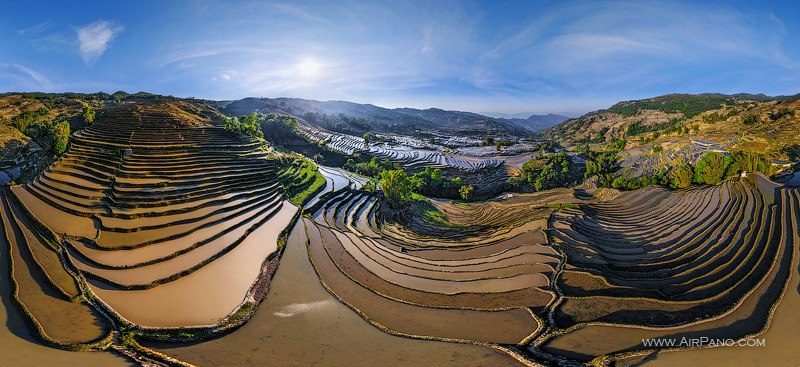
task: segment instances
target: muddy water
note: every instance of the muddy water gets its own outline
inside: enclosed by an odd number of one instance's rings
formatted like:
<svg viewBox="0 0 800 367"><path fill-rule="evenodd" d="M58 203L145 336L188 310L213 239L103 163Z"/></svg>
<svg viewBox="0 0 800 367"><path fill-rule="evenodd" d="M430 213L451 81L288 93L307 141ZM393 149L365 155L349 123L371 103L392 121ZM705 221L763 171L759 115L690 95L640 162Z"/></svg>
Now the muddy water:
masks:
<svg viewBox="0 0 800 367"><path fill-rule="evenodd" d="M785 212L783 216L792 218L793 236L795 250L792 266L791 278L782 300L775 312L770 326L764 334L754 337L764 339L765 346L737 347L729 347L661 353L653 360L643 365L649 367L687 365L699 365L712 367L737 365L746 366L764 366L787 367L800 365L800 350L797 346L797 339L800 332L800 273L800 230L798 224L799 208L794 206L795 212ZM794 199L800 200L800 197Z"/></svg>
<svg viewBox="0 0 800 367"><path fill-rule="evenodd" d="M82 367L101 367L136 366L127 360L110 352L70 352L47 347L37 343L12 303L8 275L8 245L3 238L0 242L0 349L0 366L31 367L47 366Z"/></svg>
<svg viewBox="0 0 800 367"><path fill-rule="evenodd" d="M241 218L241 226L221 236L216 239L179 256L153 264L142 267L125 269L104 269L81 263L75 262L79 269L90 272L111 281L125 285L146 284L172 276L186 269L197 267L218 253L226 249L246 234L246 231L250 229L260 221L268 218L276 208L271 208L266 212L248 218Z"/></svg>
<svg viewBox="0 0 800 367"><path fill-rule="evenodd" d="M49 205L31 194L21 186L16 186L11 189L33 214L37 218L57 233L64 233L78 237L95 238L97 231L91 218L83 217L64 212Z"/></svg>
<svg viewBox="0 0 800 367"><path fill-rule="evenodd" d="M396 337L379 331L334 298L322 287L309 261L302 219L290 236L285 252L266 298L252 319L241 328L226 336L199 344L175 347L158 346L159 350L177 358L202 366L241 365L268 366L461 366L519 366L518 362L489 348L472 345L425 341Z"/></svg>
<svg viewBox="0 0 800 367"><path fill-rule="evenodd" d="M277 249L277 236L289 223L297 208L285 200L282 209L228 253L190 274L168 283L146 290L124 290L106 289L96 284L91 285L94 292L114 309L130 321L143 326L182 326L215 324L235 309L243 300L250 287L259 275L263 261Z"/></svg>
<svg viewBox="0 0 800 367"><path fill-rule="evenodd" d="M394 283L408 288L446 294L450 294L466 292L481 293L502 292L521 289L533 286L546 286L548 281L546 277L540 274L523 274L501 279L488 279L466 280L454 282L448 279L442 280L442 276L434 271L427 271L405 267L398 264L393 264L389 267L377 262L359 250L353 242L354 238L349 237L342 232L334 232L345 250L367 269L381 277ZM407 271L410 275L400 271Z"/></svg>
<svg viewBox="0 0 800 367"><path fill-rule="evenodd" d="M727 338L737 334L748 333L756 331L773 301L772 297L776 297L781 284L776 279L782 279L792 271L790 244L783 242L779 248L778 261L773 264L773 268L754 291L728 314L721 318L704 321L694 325L681 328L648 330L618 326L590 325L553 339L545 344L544 348L557 353L588 361L591 357L637 347L641 344L643 339L670 338L681 340L682 337L693 338L707 337L716 339ZM796 328L788 334L796 337Z"/></svg>

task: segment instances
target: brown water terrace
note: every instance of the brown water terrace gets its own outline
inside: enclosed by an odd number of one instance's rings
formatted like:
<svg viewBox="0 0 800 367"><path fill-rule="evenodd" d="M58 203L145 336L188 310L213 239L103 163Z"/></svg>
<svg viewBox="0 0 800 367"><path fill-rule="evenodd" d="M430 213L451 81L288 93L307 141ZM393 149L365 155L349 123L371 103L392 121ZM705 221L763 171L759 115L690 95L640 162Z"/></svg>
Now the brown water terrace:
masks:
<svg viewBox="0 0 800 367"><path fill-rule="evenodd" d="M290 203L279 177L281 160L266 154L259 141L240 138L199 118L164 112L165 102L117 104L72 138L69 151L33 181L1 190L0 215L4 236L0 236L0 348L0 366L125 366L133 361L116 352L135 356L143 365L247 366L251 365L300 366L519 366L592 364L662 366L698 364L713 366L742 365L797 366L800 354L794 345L800 324L800 189L778 185L760 176L736 177L719 185L676 190L654 187L624 192L587 187L508 195L476 203L430 200L425 207L446 219L436 223L417 216L387 207L380 194L361 190L367 179L339 168L318 166L326 184L302 208ZM443 152L376 145L366 150L359 139L314 129L303 132L344 152L360 151L410 167L429 164L472 173L506 164L476 156L454 158ZM764 346L669 350L644 346L642 339L763 338Z"/></svg>
<svg viewBox="0 0 800 367"><path fill-rule="evenodd" d="M391 365L404 366L437 365L470 366L518 366L519 362L489 348L472 345L416 340L389 335L368 324L354 312L342 304L323 288L310 263L303 222L299 221L289 236L286 249L266 299L252 319L241 328L226 336L198 344L179 346L159 344L151 345L156 349L185 361L202 366L226 365L367 366L381 365L391 361Z"/></svg>

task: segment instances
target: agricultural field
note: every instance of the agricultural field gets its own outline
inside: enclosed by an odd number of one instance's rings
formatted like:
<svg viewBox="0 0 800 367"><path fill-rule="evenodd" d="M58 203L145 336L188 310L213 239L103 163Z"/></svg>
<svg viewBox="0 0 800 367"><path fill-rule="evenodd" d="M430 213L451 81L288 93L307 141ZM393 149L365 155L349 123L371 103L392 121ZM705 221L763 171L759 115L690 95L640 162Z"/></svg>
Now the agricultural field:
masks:
<svg viewBox="0 0 800 367"><path fill-rule="evenodd" d="M400 163L404 168L413 170L426 167L443 168L452 168L458 171L469 173L498 168L504 164L504 159L485 154L460 154L446 151L443 146L423 142L416 139L400 139L394 135L390 141L370 143L361 138L345 134L326 131L315 127L303 125L302 132L309 140L323 145L329 149L348 156L357 153L362 153ZM526 152L528 148L522 147L521 151Z"/></svg>
<svg viewBox="0 0 800 367"><path fill-rule="evenodd" d="M221 123L217 109L201 101L139 98L119 100L97 110L96 119L70 136L68 149L31 181L6 185L0 193L3 238L2 297L8 318L0 340L21 350L8 363L19 364L20 358L46 364L60 358L84 365L197 366L273 364L280 365L437 365L480 366L677 365L701 359L713 367L734 361L791 366L800 358L788 344L800 323L793 309L799 305L797 251L800 244L800 190L777 182L758 172L724 176L719 185L690 185L685 188L648 187L625 191L600 186L596 175L575 186L508 192L477 200L427 197L415 192L399 207L392 202L386 174L370 177L273 148L260 137L242 134ZM463 147L460 154L413 138L376 142L301 125L299 129L309 140L347 156L358 153L387 160L401 177L420 168L433 179L435 169L479 175L475 185L512 187L507 177L542 174L558 159L574 169L579 152L540 154L537 163L514 166L540 144L525 145L521 155L488 154L489 147ZM661 166L723 150L725 146L697 138L689 148L664 149ZM649 340L688 340L766 340L765 349L713 345L653 345ZM647 165L636 162L647 150L635 147L619 151L623 164L646 174ZM781 359L765 359L765 350Z"/></svg>

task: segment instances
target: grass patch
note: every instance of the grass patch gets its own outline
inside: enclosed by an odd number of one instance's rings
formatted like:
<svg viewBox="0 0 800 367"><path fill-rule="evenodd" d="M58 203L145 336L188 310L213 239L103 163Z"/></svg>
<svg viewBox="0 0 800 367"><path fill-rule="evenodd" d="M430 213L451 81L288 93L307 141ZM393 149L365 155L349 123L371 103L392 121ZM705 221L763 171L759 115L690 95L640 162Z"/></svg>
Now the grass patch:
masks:
<svg viewBox="0 0 800 367"><path fill-rule="evenodd" d="M468 228L468 226L453 223L449 221L446 214L440 211L423 196L415 193L411 195L413 200L412 207L412 215L427 224L434 226L448 228Z"/></svg>
<svg viewBox="0 0 800 367"><path fill-rule="evenodd" d="M303 159L296 159L282 170L278 176L285 189L289 201L298 206L302 206L316 194L325 187L326 181L325 177L320 173L315 165L310 161Z"/></svg>
<svg viewBox="0 0 800 367"><path fill-rule="evenodd" d="M574 209L579 208L579 204L573 203L559 203L555 204L550 204L543 206L539 208L546 209L558 210L567 209Z"/></svg>

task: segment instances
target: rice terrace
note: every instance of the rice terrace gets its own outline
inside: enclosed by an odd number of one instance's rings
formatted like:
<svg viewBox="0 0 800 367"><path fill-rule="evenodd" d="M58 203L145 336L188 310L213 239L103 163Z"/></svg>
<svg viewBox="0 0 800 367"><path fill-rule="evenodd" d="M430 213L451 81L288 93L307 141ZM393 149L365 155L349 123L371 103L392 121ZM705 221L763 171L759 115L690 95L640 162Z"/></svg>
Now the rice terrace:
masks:
<svg viewBox="0 0 800 367"><path fill-rule="evenodd" d="M80 5L46 1L36 13L23 3L8 4L0 23L0 249L0 366L732 366L800 366L800 307L800 87L797 40L800 11L796 4L576 1L502 2L197 1L132 4L90 2Z"/></svg>

